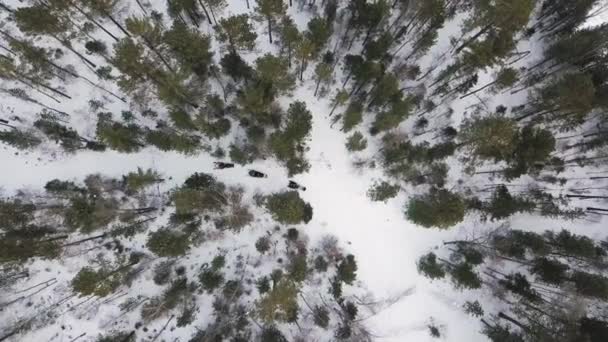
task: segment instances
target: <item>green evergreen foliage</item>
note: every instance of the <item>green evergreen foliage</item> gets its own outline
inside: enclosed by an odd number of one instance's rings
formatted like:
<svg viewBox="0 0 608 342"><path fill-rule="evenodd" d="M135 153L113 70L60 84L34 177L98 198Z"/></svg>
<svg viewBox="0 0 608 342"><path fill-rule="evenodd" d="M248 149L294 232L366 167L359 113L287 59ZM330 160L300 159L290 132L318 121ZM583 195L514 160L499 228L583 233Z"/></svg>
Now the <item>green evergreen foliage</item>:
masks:
<svg viewBox="0 0 608 342"><path fill-rule="evenodd" d="M596 89L590 74L582 73L569 73L545 85L537 94L539 111L544 111L548 113L547 121L558 121L562 129L567 130L576 128L584 122L585 118L593 108L595 99Z"/></svg>
<svg viewBox="0 0 608 342"><path fill-rule="evenodd" d="M314 324L322 328L327 329L328 326L330 321L330 318L328 310L324 307L320 306L316 306L313 311L314 317Z"/></svg>
<svg viewBox="0 0 608 342"><path fill-rule="evenodd" d="M181 67L189 69L203 81L207 79L210 65L212 62L213 53L209 51L210 47L210 41L209 37L202 35L197 31L189 28L184 24L176 20L170 29L164 33L163 40L180 63Z"/></svg>
<svg viewBox="0 0 608 342"><path fill-rule="evenodd" d="M366 149L367 147L367 141L361 132L357 131L347 138L346 146L347 150L352 152L355 151L362 151Z"/></svg>
<svg viewBox="0 0 608 342"><path fill-rule="evenodd" d="M362 114L363 110L363 104L357 101L351 102L342 116L342 130L345 132L349 132L360 123L361 123L363 118Z"/></svg>
<svg viewBox="0 0 608 342"><path fill-rule="evenodd" d="M96 133L99 140L111 148L120 152L131 153L139 151L144 145L140 142L143 138L143 131L137 124L130 124L126 125L112 120L111 115L99 114Z"/></svg>
<svg viewBox="0 0 608 342"><path fill-rule="evenodd" d="M326 20L326 18L314 17L308 22L307 26L308 30L304 33L306 37L311 42L314 47L314 54L318 56L325 47L331 36L332 32L332 23Z"/></svg>
<svg viewBox="0 0 608 342"><path fill-rule="evenodd" d="M62 194L67 194L69 195L74 194L85 194L87 190L78 186L72 181L62 181L58 179L55 179L48 182L44 187L47 192L51 193Z"/></svg>
<svg viewBox="0 0 608 342"><path fill-rule="evenodd" d="M485 205L484 210L490 214L492 220L505 219L518 212L530 212L535 208L535 204L531 201L524 198L512 196L506 186L500 185L495 190L490 201Z"/></svg>
<svg viewBox="0 0 608 342"><path fill-rule="evenodd" d="M220 41L229 44L234 54L239 50L247 50L251 51L255 46L257 35L253 26L249 21L249 16L246 14L242 14L220 19L218 27L217 36Z"/></svg>
<svg viewBox="0 0 608 342"><path fill-rule="evenodd" d="M58 34L66 30L67 28L63 22L43 5L35 5L30 7L20 7L14 11L14 17L18 27L23 32L32 35L47 34Z"/></svg>
<svg viewBox="0 0 608 342"><path fill-rule="evenodd" d="M186 154L192 155L196 153L200 145L200 140L198 136L175 132L174 130L167 127L162 129L146 131L144 138L147 143L156 147L162 151L177 151Z"/></svg>
<svg viewBox="0 0 608 342"><path fill-rule="evenodd" d="M50 139L58 143L67 151L73 152L78 149L82 148L82 143L83 141L76 131L61 124L57 122L49 120L43 119L39 119L34 122L34 126L38 129Z"/></svg>
<svg viewBox="0 0 608 342"><path fill-rule="evenodd" d="M269 37L269 42L272 43L273 41L272 36L273 28L278 18L285 14L287 6L282 0L255 0L256 4L255 10L257 15L256 20L267 23L267 30Z"/></svg>
<svg viewBox="0 0 608 342"><path fill-rule="evenodd" d="M224 206L228 203L225 193L225 185L217 181L210 175L199 173L195 173L187 179L182 187L177 189L173 192L171 197L175 205L177 214L202 214L208 212L223 212Z"/></svg>
<svg viewBox="0 0 608 342"><path fill-rule="evenodd" d="M83 267L74 278L71 283L73 290L81 296L87 296L92 295L101 297L105 297L114 291L120 285L119 274L102 269L96 271L89 267Z"/></svg>
<svg viewBox="0 0 608 342"><path fill-rule="evenodd" d="M476 300L472 302L467 300L463 306L465 312L470 315L476 317L483 317L484 313L484 311L479 301Z"/></svg>
<svg viewBox="0 0 608 342"><path fill-rule="evenodd" d="M79 230L84 233L88 233L105 227L115 220L118 214L118 204L116 200L99 197L76 196L69 199L69 203L63 214L64 218L64 222L70 229Z"/></svg>
<svg viewBox="0 0 608 342"><path fill-rule="evenodd" d="M338 279L342 281L347 284L352 285L356 278L357 264L355 260L355 255L349 254L341 262L338 266L338 274L337 272Z"/></svg>
<svg viewBox="0 0 608 342"><path fill-rule="evenodd" d="M287 114L287 119L282 129L274 133L270 137L270 147L277 158L286 164L290 176L306 171L309 167L308 163L304 158L305 141L309 134L312 128L312 114L306 107L305 102L296 101L290 105Z"/></svg>
<svg viewBox="0 0 608 342"><path fill-rule="evenodd" d="M54 259L60 257L62 250L61 238L54 239L57 232L50 227L28 224L26 220L18 223L24 227L12 226L4 231L3 237L0 241L0 261L8 263L16 261L23 262L31 258L36 257L44 259ZM25 219L26 215L18 215L11 218L18 220L20 216ZM3 205L1 210L5 211L8 207ZM0 218L7 217L3 213Z"/></svg>
<svg viewBox="0 0 608 342"><path fill-rule="evenodd" d="M244 61L239 54L233 51L230 51L221 58L220 64L224 73L232 78L235 82L239 82L243 80L248 80L252 78L254 73L253 68Z"/></svg>
<svg viewBox="0 0 608 342"><path fill-rule="evenodd" d="M263 236L258 239L255 244L256 250L262 254L264 254L271 249L271 242L269 238L265 236Z"/></svg>
<svg viewBox="0 0 608 342"><path fill-rule="evenodd" d="M608 278L598 274L594 274L581 271L575 271L572 276L572 280L574 283L577 292L582 295L603 300L608 300Z"/></svg>
<svg viewBox="0 0 608 342"><path fill-rule="evenodd" d="M282 280L277 282L276 282L272 289L258 302L258 315L265 323L271 323L276 321L280 322L284 322L288 320L288 317L293 317L299 310L297 295L298 293L298 289L297 284L289 280Z"/></svg>
<svg viewBox="0 0 608 342"><path fill-rule="evenodd" d="M136 336L135 331L131 332L115 332L107 334L103 336L98 337L95 341L96 342L114 342L118 341L123 342L135 342L136 340Z"/></svg>
<svg viewBox="0 0 608 342"><path fill-rule="evenodd" d="M328 263L323 256L317 256L314 261L314 267L317 272L326 272L328 268L329 264Z"/></svg>
<svg viewBox="0 0 608 342"><path fill-rule="evenodd" d="M286 59L269 54L266 54L257 58L255 62L256 77L260 83L271 85L274 91L278 94L288 94L295 88L295 78L289 71L288 61Z"/></svg>
<svg viewBox="0 0 608 342"><path fill-rule="evenodd" d="M259 278L257 282L256 281L256 286L258 290L261 294L268 293L266 292L270 291L270 280L268 277L264 276L264 277Z"/></svg>
<svg viewBox="0 0 608 342"><path fill-rule="evenodd" d="M388 200L397 196L401 188L399 185L388 183L390 182L383 181L379 182L375 182L370 188L367 193L368 197L373 201L382 202L387 202Z"/></svg>
<svg viewBox="0 0 608 342"><path fill-rule="evenodd" d="M509 158L509 168L505 171L505 175L508 179L515 178L527 173L535 173L548 163L556 146L556 141L553 135L550 131L528 125L521 129L517 138L513 156Z"/></svg>
<svg viewBox="0 0 608 342"><path fill-rule="evenodd" d="M373 135L390 130L396 127L408 117L411 113L415 99L411 97L407 97L404 99L400 97L395 97L388 103L388 109L382 111L377 114L371 128L370 132Z"/></svg>
<svg viewBox="0 0 608 342"><path fill-rule="evenodd" d="M269 325L264 327L260 335L260 339L261 341L270 342L285 342L289 341L287 339L276 326L272 325Z"/></svg>
<svg viewBox="0 0 608 342"><path fill-rule="evenodd" d="M298 191L284 191L286 192L277 193L267 196L264 203L265 207L272 215L276 221L285 224L289 224L308 223L312 218L313 210L311 206L300 198Z"/></svg>
<svg viewBox="0 0 608 342"><path fill-rule="evenodd" d="M309 270L308 269L307 259L305 254L299 254L292 257L288 266L289 274L290 279L296 282L301 282L305 280Z"/></svg>
<svg viewBox="0 0 608 342"><path fill-rule="evenodd" d="M161 257L178 257L186 254L190 248L190 239L188 235L178 231L167 228L162 228L150 234L147 240L146 245L149 250Z"/></svg>
<svg viewBox="0 0 608 342"><path fill-rule="evenodd" d="M427 194L417 196L410 200L407 209L407 217L415 223L427 228L438 227L436 228L446 229L462 221L466 212L465 204L463 200L459 195L444 189L440 189L432 188Z"/></svg>
<svg viewBox="0 0 608 342"><path fill-rule="evenodd" d="M42 143L42 140L36 136L34 132L30 130L26 130L12 129L14 130L0 131L0 141L13 147L22 150L32 149L32 148L36 147Z"/></svg>
<svg viewBox="0 0 608 342"><path fill-rule="evenodd" d="M419 258L418 263L417 262L418 271L427 277L433 279L439 279L445 277L446 272L445 271L443 265L437 262L437 257L433 252L429 252L429 253Z"/></svg>
<svg viewBox="0 0 608 342"><path fill-rule="evenodd" d="M481 280L470 264L466 263L461 263L456 265L452 265L448 268L448 272L450 275L455 287L461 289L476 289L481 288Z"/></svg>
<svg viewBox="0 0 608 342"><path fill-rule="evenodd" d="M488 159L496 161L507 160L513 155L517 140L517 126L514 120L496 114L490 116L467 119L461 125L459 135L463 146L466 148L475 156L482 159Z"/></svg>
<svg viewBox="0 0 608 342"><path fill-rule="evenodd" d="M221 270L224 266L225 262L222 255L218 257L215 257L212 261L211 267L206 267L199 275L199 280L203 289L209 292L212 292L223 284L225 280L224 276Z"/></svg>
<svg viewBox="0 0 608 342"><path fill-rule="evenodd" d="M150 169L144 170L138 167L137 172L131 172L124 176L123 177L123 183L127 193L136 193L140 191L153 184L163 181L159 173L154 170Z"/></svg>
<svg viewBox="0 0 608 342"><path fill-rule="evenodd" d="M88 41L85 45L85 47L89 53L96 54L100 54L102 55L107 53L107 48L106 44L102 41L96 40L91 40L93 41Z"/></svg>
<svg viewBox="0 0 608 342"><path fill-rule="evenodd" d="M230 160L235 163L241 165L246 165L250 163L255 159L256 153L254 149L251 145L239 146L234 144L230 145L229 154Z"/></svg>
<svg viewBox="0 0 608 342"><path fill-rule="evenodd" d="M534 265L531 269L531 272L538 276L542 281L550 284L559 285L568 278L567 277L566 273L569 269L569 266L560 262L560 261L543 257L539 257L534 260Z"/></svg>

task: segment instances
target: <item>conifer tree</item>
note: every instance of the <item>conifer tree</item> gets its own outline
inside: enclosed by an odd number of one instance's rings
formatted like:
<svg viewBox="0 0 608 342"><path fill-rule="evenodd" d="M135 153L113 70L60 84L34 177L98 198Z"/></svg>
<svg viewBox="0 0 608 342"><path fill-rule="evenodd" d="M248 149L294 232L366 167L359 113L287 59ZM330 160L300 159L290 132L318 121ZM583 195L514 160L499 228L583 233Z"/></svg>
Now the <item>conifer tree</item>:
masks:
<svg viewBox="0 0 608 342"><path fill-rule="evenodd" d="M285 14L286 6L282 0L256 0L257 5L255 9L259 17L258 21L265 21L267 24L267 30L269 37L269 41L272 45L273 41L272 36L273 26L276 22L278 18Z"/></svg>

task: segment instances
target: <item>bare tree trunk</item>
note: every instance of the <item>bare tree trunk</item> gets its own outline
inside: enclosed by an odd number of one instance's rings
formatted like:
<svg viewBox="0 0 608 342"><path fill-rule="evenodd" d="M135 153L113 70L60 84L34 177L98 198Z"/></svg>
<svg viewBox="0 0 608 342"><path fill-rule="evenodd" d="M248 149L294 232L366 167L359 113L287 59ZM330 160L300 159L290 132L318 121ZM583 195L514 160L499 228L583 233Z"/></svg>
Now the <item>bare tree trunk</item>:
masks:
<svg viewBox="0 0 608 342"><path fill-rule="evenodd" d="M157 340L158 338L167 327L171 321L175 316L176 315L171 315L170 317L164 325L150 342L153 342Z"/></svg>
<svg viewBox="0 0 608 342"><path fill-rule="evenodd" d="M141 0L136 0L136 2L146 17L148 14L145 8L140 1Z"/></svg>
<svg viewBox="0 0 608 342"><path fill-rule="evenodd" d="M93 68L97 68L97 65L71 47L71 45L66 42L62 39L55 35L51 35L52 37L58 41L69 50L75 54L82 60L87 63L87 64Z"/></svg>
<svg viewBox="0 0 608 342"><path fill-rule="evenodd" d="M484 34L491 29L492 25L491 23L483 28L476 34L467 40L463 43L457 48L455 49L455 53L457 54L473 42L482 35Z"/></svg>
<svg viewBox="0 0 608 342"><path fill-rule="evenodd" d="M320 77L317 81L314 93L315 98L317 95L318 90L320 86L321 80L321 79Z"/></svg>
<svg viewBox="0 0 608 342"><path fill-rule="evenodd" d="M86 18L92 22L98 27L102 30L117 42L120 40L110 32L102 25L89 15L82 9L74 3L72 1L72 4L76 10L82 14Z"/></svg>
<svg viewBox="0 0 608 342"><path fill-rule="evenodd" d="M103 11L103 14L107 17L123 32L127 37L131 37L129 33L110 13Z"/></svg>
<svg viewBox="0 0 608 342"><path fill-rule="evenodd" d="M272 42L272 29L271 18L269 17L267 18L268 22L268 26L269 40L272 45L273 40Z"/></svg>
<svg viewBox="0 0 608 342"><path fill-rule="evenodd" d="M463 99L467 97L478 93L496 84L496 81L494 81L476 90L470 92L460 97L460 99Z"/></svg>
<svg viewBox="0 0 608 342"><path fill-rule="evenodd" d="M203 0L200 0L198 1L202 8L205 13L206 16L208 20L209 25L213 25L213 23L209 14L208 9L207 11L205 4L204 6ZM217 26L217 21L216 24ZM248 7L249 9L249 6Z"/></svg>
<svg viewBox="0 0 608 342"><path fill-rule="evenodd" d="M513 318L507 315L502 312L499 312L498 317L502 319L504 319L512 323L517 326L524 331L529 331L529 328L516 320Z"/></svg>
<svg viewBox="0 0 608 342"><path fill-rule="evenodd" d="M56 109L27 96L26 97L18 96L14 94L8 90L1 88L0 87L0 92L8 94L8 95L13 96L24 101L33 103L41 106L42 107L47 109L69 117L69 114L66 113L62 111Z"/></svg>

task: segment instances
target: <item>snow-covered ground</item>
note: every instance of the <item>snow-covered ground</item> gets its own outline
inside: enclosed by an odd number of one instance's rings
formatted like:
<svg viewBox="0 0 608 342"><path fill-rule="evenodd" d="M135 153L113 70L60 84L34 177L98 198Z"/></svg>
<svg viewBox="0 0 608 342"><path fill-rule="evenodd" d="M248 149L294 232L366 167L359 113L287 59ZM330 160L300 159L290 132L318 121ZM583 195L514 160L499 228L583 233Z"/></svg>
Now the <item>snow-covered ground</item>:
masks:
<svg viewBox="0 0 608 342"><path fill-rule="evenodd" d="M425 251L458 233L457 229L445 232L420 228L405 220L403 212L403 196L392 200L387 204L370 202L366 193L373 180L381 175L380 170L360 173L352 165L352 159L344 145L344 136L339 130L331 129L326 102L315 100L310 89L300 88L294 98L305 100L314 117L309 156L312 167L309 173L294 178L308 188L301 196L314 207L314 219L304 228L313 241L329 233L336 235L348 251L356 255L359 267L358 280L380 299L396 296L403 296L397 303L369 319L369 327L383 341L431 341L427 326L432 316L439 325L446 325L446 339L450 341L486 341L480 334L478 322L462 312L460 297L449 293L451 289L448 285L432 284L417 273L415 261ZM254 163L248 167L269 173L267 180L248 177L246 168L239 167L221 171L213 170L213 158L204 153L191 158L175 153L161 153L155 149L147 149L137 154L122 154L110 151L102 153L83 152L52 161L38 160L36 153L15 155L14 150L6 148L0 151L3 166L0 170L3 188L9 192L24 187L39 189L51 179L79 179L94 172L117 178L139 167L152 168L173 178L172 184L181 184L185 178L195 172L209 172L228 185L243 185L247 190L267 193L285 188L287 181L286 171L272 161Z"/></svg>
<svg viewBox="0 0 608 342"><path fill-rule="evenodd" d="M367 323L378 341L433 341L427 327L431 320L442 329L443 341L488 341L480 332L479 320L462 313L462 306L465 300L480 299L481 292L471 291L459 293L446 283L433 283L418 274L415 263L419 256L443 241L465 236L479 227L476 218L472 217L458 227L445 231L425 229L414 225L406 220L404 214L405 193L385 204L370 201L366 193L373 181L382 177L382 169L358 168L353 166L353 157L345 148L345 135L331 126L328 100L313 97L314 84L310 81L298 87L291 100L305 101L314 118L308 153L311 169L305 174L296 176L295 180L308 188L301 196L314 207L314 219L304 228L313 242L328 234L336 235L348 251L356 256L358 263L358 279L361 285L373 293L377 300L396 299L393 304L367 319ZM94 172L117 178L139 167L154 169L173 179L165 186L181 184L185 178L195 172L211 173L228 185L243 185L249 194L257 191L268 193L284 189L288 180L286 171L273 160L259 161L245 167L219 171L213 169L214 158L204 152L194 156L161 152L150 147L134 154L123 154L112 151L101 153L84 151L76 154L53 157L39 152L19 153L3 146L0 150L0 185L6 194L22 188L40 189L51 179L79 179ZM449 30L457 30L457 25L451 22L442 32L440 41L421 65L428 63L449 43ZM82 332L103 330L95 320L79 320L72 317L71 322ZM93 134L94 127L90 117L75 118L74 126L79 132ZM238 13L246 11L244 0L229 0L230 7L225 13ZM561 228L559 222L547 220L535 220L539 230ZM253 179L246 174L249 167L269 174L267 179ZM59 107L72 109L73 113L82 112L86 104L75 101ZM580 222L592 235L599 230L602 222ZM260 51L269 49L264 32L261 28L258 39ZM461 100L455 109L458 121L468 103ZM298 25L305 25L307 17L292 9ZM479 85L492 80L491 69L480 77ZM517 216L513 219L514 224L530 223L529 217ZM0 115L7 116L9 108L6 104L0 108ZM169 341L172 334L167 330L162 337ZM154 1L156 6L164 8L164 1ZM530 60L539 55L540 51L533 51ZM491 104L499 104L501 99L494 99ZM16 103L10 103L13 109L18 108ZM78 336L78 331L71 331L71 335Z"/></svg>

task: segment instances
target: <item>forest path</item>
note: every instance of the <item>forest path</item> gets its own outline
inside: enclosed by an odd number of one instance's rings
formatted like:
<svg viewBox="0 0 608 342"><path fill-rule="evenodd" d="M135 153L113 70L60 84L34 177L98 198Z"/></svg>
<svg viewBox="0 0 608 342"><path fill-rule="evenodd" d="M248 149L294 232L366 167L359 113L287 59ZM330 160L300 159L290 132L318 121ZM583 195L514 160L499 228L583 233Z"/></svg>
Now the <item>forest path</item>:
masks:
<svg viewBox="0 0 608 342"><path fill-rule="evenodd" d="M295 91L294 99L306 102L309 109L313 114L313 127L310 139L308 157L312 167L309 172L296 178L308 188L301 196L314 207L313 221L306 227L310 236L333 234L343 243L348 243L347 250L356 256L358 267L358 279L380 300L404 295L398 302L369 319L371 330L385 341L435 341L429 335L427 326L431 316L438 322L461 322L459 327L447 327L446 333L449 341L485 341L485 337L479 335L477 322L464 315L460 309L461 302L454 304L444 300L445 296L437 296L438 290L429 285L428 280L417 273L416 259L433 247L456 234L456 230L450 232L426 229L416 226L405 219L403 206L405 198L403 194L385 203L371 201L366 194L375 179L383 179L381 170L365 168L358 170L353 166L353 155L345 148L346 136L336 123L332 129L327 100L314 99L312 88L300 87ZM370 157L369 147L361 156Z"/></svg>

